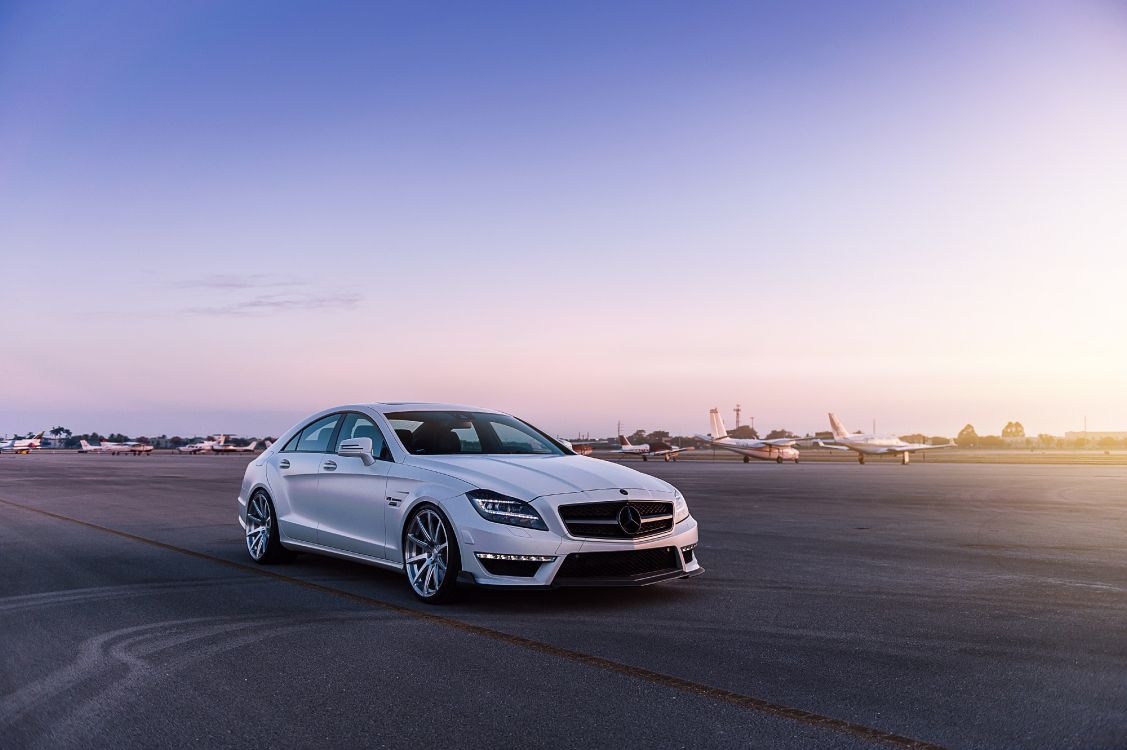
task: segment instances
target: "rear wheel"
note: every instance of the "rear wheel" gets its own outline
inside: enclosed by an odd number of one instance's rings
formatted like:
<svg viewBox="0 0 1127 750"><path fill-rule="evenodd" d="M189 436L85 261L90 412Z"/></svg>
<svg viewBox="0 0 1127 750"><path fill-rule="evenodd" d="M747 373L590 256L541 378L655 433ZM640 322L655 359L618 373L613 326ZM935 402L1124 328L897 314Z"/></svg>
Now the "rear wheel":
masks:
<svg viewBox="0 0 1127 750"><path fill-rule="evenodd" d="M427 503L416 509L407 522L403 548L405 553L404 560L409 583L416 597L427 603L436 603L449 600L455 592L457 578L460 571L460 556L457 542L452 526L438 507Z"/></svg>
<svg viewBox="0 0 1127 750"><path fill-rule="evenodd" d="M259 490L253 494L248 503L246 521L246 545L249 554L254 561L261 564L269 564L287 561L293 557L293 553L285 549L280 542L275 510L271 500L265 492Z"/></svg>
<svg viewBox="0 0 1127 750"><path fill-rule="evenodd" d="M865 463L865 459L864 454L858 454L858 460L859 464L863 464Z"/></svg>
<svg viewBox="0 0 1127 750"><path fill-rule="evenodd" d="M747 456L743 456L743 461L746 465L746 463L750 463L750 457Z"/></svg>

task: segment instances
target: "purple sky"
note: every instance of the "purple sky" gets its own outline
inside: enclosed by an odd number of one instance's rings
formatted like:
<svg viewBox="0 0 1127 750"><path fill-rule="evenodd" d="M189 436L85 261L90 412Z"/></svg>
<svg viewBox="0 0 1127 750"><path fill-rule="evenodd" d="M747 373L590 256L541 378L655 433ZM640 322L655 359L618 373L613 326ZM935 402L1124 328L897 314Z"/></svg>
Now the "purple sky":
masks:
<svg viewBox="0 0 1127 750"><path fill-rule="evenodd" d="M1127 303L1127 13L1112 3L474 3L116 3L0 1L0 302L8 315L0 333L0 434L54 426L131 433L278 433L309 411L340 402L407 399L461 401L510 410L553 432L610 434L620 418L627 430L707 431L707 409L741 403L759 428L825 429L828 409L854 428L953 435L968 420L986 434L1017 418L1033 433L1081 429L1127 429Z"/></svg>

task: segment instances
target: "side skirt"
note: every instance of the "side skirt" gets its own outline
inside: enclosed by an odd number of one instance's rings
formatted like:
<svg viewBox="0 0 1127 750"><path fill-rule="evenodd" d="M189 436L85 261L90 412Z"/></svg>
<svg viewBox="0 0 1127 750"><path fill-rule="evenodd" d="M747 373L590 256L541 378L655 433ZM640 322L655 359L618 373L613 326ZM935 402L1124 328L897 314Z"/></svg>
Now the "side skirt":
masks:
<svg viewBox="0 0 1127 750"><path fill-rule="evenodd" d="M402 564L382 559L303 541L285 540L282 545L288 549L317 553L342 559L397 571L404 572L404 568Z"/></svg>

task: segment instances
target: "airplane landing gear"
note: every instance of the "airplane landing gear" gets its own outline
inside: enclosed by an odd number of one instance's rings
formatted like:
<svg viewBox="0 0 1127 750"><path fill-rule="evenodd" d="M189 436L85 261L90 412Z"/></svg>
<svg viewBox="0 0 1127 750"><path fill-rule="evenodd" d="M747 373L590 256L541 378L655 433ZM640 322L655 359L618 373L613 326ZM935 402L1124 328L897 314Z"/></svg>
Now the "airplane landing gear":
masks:
<svg viewBox="0 0 1127 750"><path fill-rule="evenodd" d="M910 455L907 451L902 454L902 459L901 461L902 465L908 465L910 462Z"/></svg>
<svg viewBox="0 0 1127 750"><path fill-rule="evenodd" d="M743 457L743 461L746 465L746 463L750 463L750 457L746 456Z"/></svg>
<svg viewBox="0 0 1127 750"><path fill-rule="evenodd" d="M781 464L783 463L783 457L780 455L776 457L776 463Z"/></svg>
<svg viewBox="0 0 1127 750"><path fill-rule="evenodd" d="M669 462L670 461L670 457L668 455L666 455L662 457L665 462Z"/></svg>
<svg viewBox="0 0 1127 750"><path fill-rule="evenodd" d="M643 462L648 461L648 457L644 455L642 457Z"/></svg>
<svg viewBox="0 0 1127 750"><path fill-rule="evenodd" d="M865 462L865 458L864 454L859 453L858 456L858 462L863 465Z"/></svg>
<svg viewBox="0 0 1127 750"><path fill-rule="evenodd" d="M800 459L796 457L796 458L793 459L794 463L797 464L799 463Z"/></svg>

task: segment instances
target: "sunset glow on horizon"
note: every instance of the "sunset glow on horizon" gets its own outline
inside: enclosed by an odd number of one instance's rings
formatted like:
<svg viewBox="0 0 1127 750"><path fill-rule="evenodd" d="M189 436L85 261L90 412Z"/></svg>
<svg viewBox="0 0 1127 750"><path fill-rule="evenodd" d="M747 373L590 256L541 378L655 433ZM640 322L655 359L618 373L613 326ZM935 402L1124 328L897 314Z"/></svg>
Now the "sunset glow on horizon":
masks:
<svg viewBox="0 0 1127 750"><path fill-rule="evenodd" d="M758 428L815 432L833 410L851 429L952 436L969 421L984 435L1020 419L1028 434L1127 429L1127 210L1127 12L1111 3L785 4L766 9L736 4L449 5L249 3L26 3L0 7L0 300L7 315L0 340L0 435L52 427L136 434L278 433L309 412L337 403L394 400L461 402L507 410L559 435L664 429L680 435L708 431L708 410L741 404Z"/></svg>

